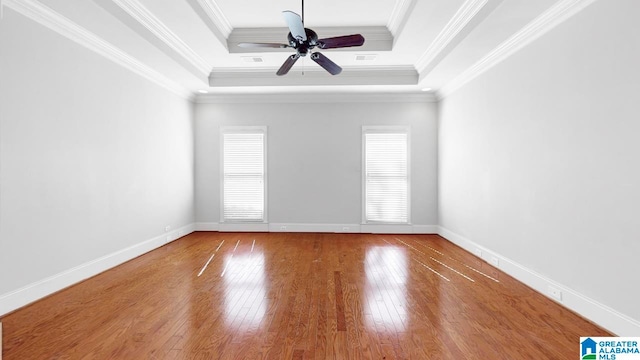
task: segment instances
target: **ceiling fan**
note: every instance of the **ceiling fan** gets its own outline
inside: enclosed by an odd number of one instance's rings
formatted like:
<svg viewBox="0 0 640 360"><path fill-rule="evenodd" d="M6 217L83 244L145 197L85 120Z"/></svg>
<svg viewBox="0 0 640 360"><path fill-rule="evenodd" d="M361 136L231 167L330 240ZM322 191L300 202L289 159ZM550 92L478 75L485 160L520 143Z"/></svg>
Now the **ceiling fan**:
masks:
<svg viewBox="0 0 640 360"><path fill-rule="evenodd" d="M241 43L237 45L244 48L292 48L296 50L295 54L289 56L276 73L279 76L286 75L300 57L305 57L313 48L328 49L361 46L365 40L361 34L357 34L318 39L318 35L312 30L304 27L304 0L302 0L302 17L293 11L283 11L283 15L290 31L287 36L288 40L288 44L271 43ZM321 53L317 51L310 54L310 58L332 75L338 75L343 69Z"/></svg>

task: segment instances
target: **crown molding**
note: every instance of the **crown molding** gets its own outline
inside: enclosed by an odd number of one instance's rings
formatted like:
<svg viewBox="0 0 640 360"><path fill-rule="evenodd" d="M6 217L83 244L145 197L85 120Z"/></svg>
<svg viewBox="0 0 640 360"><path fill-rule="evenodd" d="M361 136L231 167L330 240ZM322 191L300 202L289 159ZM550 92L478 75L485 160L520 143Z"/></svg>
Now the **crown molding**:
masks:
<svg viewBox="0 0 640 360"><path fill-rule="evenodd" d="M167 77L143 64L143 63L101 38L85 29L37 1L33 0L3 0L3 5L65 37L149 80L181 97L189 100L193 100L193 93Z"/></svg>
<svg viewBox="0 0 640 360"><path fill-rule="evenodd" d="M243 42L276 43L287 43L287 36L289 29L285 27L261 27L259 28L235 28L230 34L227 40L227 47L230 53L282 52L291 52L291 49L273 48L260 48L257 52L255 48L242 48L237 45ZM384 26L343 26L341 27L317 27L313 29L319 36L319 38L325 38L358 33L363 35L366 42L355 51L391 51L394 38L390 31ZM330 51L354 51L354 48L337 48Z"/></svg>
<svg viewBox="0 0 640 360"><path fill-rule="evenodd" d="M416 68L422 77L424 72L431 68L433 68L445 49L458 35L475 17L488 2L488 0L466 0L426 50L421 56L416 63Z"/></svg>
<svg viewBox="0 0 640 360"><path fill-rule="evenodd" d="M212 21L218 28L225 37L228 37L231 32L233 28L228 20L218 5L215 0L197 0L200 5L206 12L209 16Z"/></svg>
<svg viewBox="0 0 640 360"><path fill-rule="evenodd" d="M313 85L415 85L418 81L418 74L413 66L381 67L345 67L340 75L333 76L315 65L313 69L304 69L303 73L300 68L295 68L285 76L275 76L277 68L235 68L213 69L209 76L209 87L258 86L290 86Z"/></svg>
<svg viewBox="0 0 640 360"><path fill-rule="evenodd" d="M443 86L438 92L437 97L441 100L448 96L480 75L509 57L519 50L526 46L596 1L597 0L561 0L528 24L474 64L451 81Z"/></svg>
<svg viewBox="0 0 640 360"><path fill-rule="evenodd" d="M393 36L396 38L399 36L407 22L410 14L416 3L416 0L397 0L388 22L387 27Z"/></svg>
<svg viewBox="0 0 640 360"><path fill-rule="evenodd" d="M226 46L226 40L232 32L233 28L228 20L215 0L187 0L187 1L215 36L219 39L222 44Z"/></svg>
<svg viewBox="0 0 640 360"><path fill-rule="evenodd" d="M158 18L141 3L137 0L103 0L112 2L125 12L175 53L179 58L183 60L194 69L195 75L199 77L206 76L210 70L210 65L192 49L178 36L173 32Z"/></svg>
<svg viewBox="0 0 640 360"><path fill-rule="evenodd" d="M252 104L261 103L373 103L390 102L433 103L437 101L434 95L420 92L352 92L337 91L333 92L285 93L255 94L210 94L198 95L194 101L198 104L236 104L248 103Z"/></svg>

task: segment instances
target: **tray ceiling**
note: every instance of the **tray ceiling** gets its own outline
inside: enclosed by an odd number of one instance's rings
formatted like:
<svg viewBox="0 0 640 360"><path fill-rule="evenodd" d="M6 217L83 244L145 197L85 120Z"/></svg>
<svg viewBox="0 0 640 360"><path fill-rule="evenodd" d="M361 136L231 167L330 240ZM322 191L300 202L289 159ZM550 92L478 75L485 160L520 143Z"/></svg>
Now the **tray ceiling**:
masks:
<svg viewBox="0 0 640 360"><path fill-rule="evenodd" d="M292 49L266 49L272 51L257 51L238 48L237 42L286 42L287 29L282 16L283 9L301 13L300 1L282 0L64 0L2 0L3 11L17 11L88 47L130 67L136 67L135 71L179 92L195 94L202 92L218 93L341 92L385 91L390 92L419 92L428 88L431 93L444 95L535 38L593 1L589 0L410 0L306 0L305 5L305 26L313 29L322 37L356 33L365 35L365 46L358 48L322 50L324 54L344 68L342 74L335 76L328 75L311 60L304 58L297 62L287 76L277 77L275 73Z"/></svg>

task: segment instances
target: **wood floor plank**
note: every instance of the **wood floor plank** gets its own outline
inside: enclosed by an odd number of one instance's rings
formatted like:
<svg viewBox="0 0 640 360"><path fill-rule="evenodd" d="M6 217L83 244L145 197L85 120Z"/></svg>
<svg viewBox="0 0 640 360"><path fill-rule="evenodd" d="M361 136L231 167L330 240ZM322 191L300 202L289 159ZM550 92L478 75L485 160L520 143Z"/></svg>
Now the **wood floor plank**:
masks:
<svg viewBox="0 0 640 360"><path fill-rule="evenodd" d="M336 331L346 331L346 324L345 309L341 277L339 271L334 271L335 300L334 298L336 310Z"/></svg>
<svg viewBox="0 0 640 360"><path fill-rule="evenodd" d="M196 232L3 317L3 360L34 359L396 359L573 359L579 357L579 336L611 336L607 332L438 236L420 235L230 233Z"/></svg>

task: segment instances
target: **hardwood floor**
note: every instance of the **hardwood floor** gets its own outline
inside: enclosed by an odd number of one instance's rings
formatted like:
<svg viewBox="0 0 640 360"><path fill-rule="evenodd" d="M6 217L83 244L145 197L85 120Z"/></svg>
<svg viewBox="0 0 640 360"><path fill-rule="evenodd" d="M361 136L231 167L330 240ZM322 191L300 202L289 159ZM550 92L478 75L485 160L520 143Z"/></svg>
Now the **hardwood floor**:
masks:
<svg viewBox="0 0 640 360"><path fill-rule="evenodd" d="M27 359L413 359L578 359L580 336L609 336L611 335L436 235L397 235L199 232L190 235L6 316L2 319L4 334L4 360Z"/></svg>

